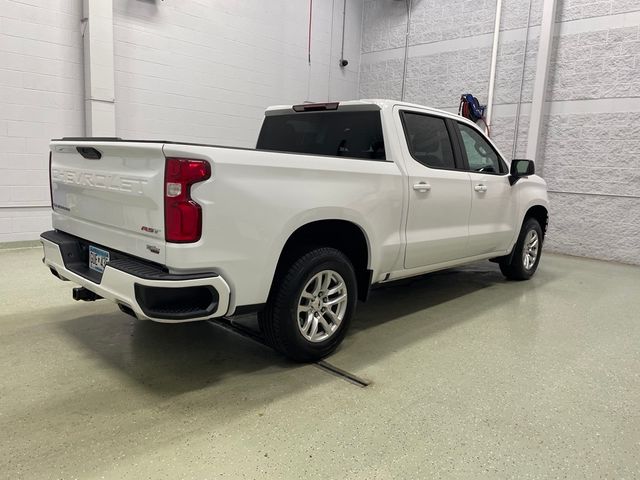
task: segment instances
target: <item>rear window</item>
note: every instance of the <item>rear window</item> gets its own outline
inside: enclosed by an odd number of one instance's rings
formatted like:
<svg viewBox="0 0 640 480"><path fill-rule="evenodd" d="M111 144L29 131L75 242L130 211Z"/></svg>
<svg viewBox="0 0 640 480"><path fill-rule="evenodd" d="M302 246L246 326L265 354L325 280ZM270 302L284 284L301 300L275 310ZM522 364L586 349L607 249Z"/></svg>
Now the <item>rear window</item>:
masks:
<svg viewBox="0 0 640 480"><path fill-rule="evenodd" d="M380 112L376 111L344 112L336 111L326 111L322 112L304 112L280 115L266 116L257 143L257 149L319 155L326 155L360 159L382 160L386 159L382 130Z"/></svg>

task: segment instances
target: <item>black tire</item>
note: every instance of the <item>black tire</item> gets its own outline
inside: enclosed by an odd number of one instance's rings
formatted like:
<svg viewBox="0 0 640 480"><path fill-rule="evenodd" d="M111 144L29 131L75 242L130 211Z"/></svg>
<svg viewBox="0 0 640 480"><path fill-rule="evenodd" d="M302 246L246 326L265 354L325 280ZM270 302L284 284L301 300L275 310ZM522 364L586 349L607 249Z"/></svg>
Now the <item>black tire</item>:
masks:
<svg viewBox="0 0 640 480"><path fill-rule="evenodd" d="M357 298L357 282L353 266L347 256L335 248L322 247L307 252L298 257L275 281L266 308L258 315L260 327L268 344L287 357L297 362L313 362L325 357L334 351L344 338L356 308ZM347 303L342 320L337 328L326 340L313 342L303 336L298 317L298 306L304 287L318 274L325 271L337 272L343 279L347 294Z"/></svg>
<svg viewBox="0 0 640 480"><path fill-rule="evenodd" d="M534 218L529 217L524 221L517 241L515 245L513 254L507 257L499 262L500 270L506 278L514 280L528 280L533 276L537 269L542 253L543 236L541 227L538 221ZM523 254L526 247L525 243L531 232L535 232L537 236L538 242L537 254L534 263L527 267Z"/></svg>

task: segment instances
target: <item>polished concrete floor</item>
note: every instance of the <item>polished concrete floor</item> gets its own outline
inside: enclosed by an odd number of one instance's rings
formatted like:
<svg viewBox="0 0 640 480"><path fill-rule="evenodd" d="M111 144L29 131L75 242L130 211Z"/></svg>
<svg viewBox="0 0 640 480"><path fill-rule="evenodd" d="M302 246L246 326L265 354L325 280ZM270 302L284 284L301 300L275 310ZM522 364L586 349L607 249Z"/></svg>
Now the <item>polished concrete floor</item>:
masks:
<svg viewBox="0 0 640 480"><path fill-rule="evenodd" d="M487 262L376 290L370 302L360 306L357 318L342 348L328 361L373 383L363 389L312 366L293 365L259 344L209 323L166 325L136 321L122 314L109 302L78 303L71 300L71 284L58 281L43 268L38 248L0 252L0 478L122 479L231 478L415 479L428 478L640 478L640 268L547 254L532 282L505 282L494 265Z"/></svg>

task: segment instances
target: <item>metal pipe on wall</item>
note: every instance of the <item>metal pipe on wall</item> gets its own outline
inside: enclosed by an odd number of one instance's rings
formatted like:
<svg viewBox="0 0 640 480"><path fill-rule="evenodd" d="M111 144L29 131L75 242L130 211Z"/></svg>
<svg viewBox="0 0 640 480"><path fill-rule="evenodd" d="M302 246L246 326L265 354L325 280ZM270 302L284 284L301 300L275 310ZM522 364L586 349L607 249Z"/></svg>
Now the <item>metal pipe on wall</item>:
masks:
<svg viewBox="0 0 640 480"><path fill-rule="evenodd" d="M408 46L410 31L412 0L405 0L407 11L407 22L405 39L404 56L403 73L402 77L401 96L401 101L405 101L405 90L407 69L408 53Z"/></svg>
<svg viewBox="0 0 640 480"><path fill-rule="evenodd" d="M309 0L309 9L308 32L308 64L311 65L311 50L312 34L312 30L313 8L313 0Z"/></svg>
<svg viewBox="0 0 640 480"><path fill-rule="evenodd" d="M491 60L489 82L488 92L487 109L485 117L485 121L487 128L489 132L492 124L492 119L494 95L497 61L497 57L499 42L500 29L502 6L502 0L497 0L496 7L494 30L492 51Z"/></svg>
<svg viewBox="0 0 640 480"><path fill-rule="evenodd" d="M311 64L311 55L312 33L313 11L313 0L309 0L308 30L307 51L308 68L307 77L307 97L305 102L311 102Z"/></svg>
<svg viewBox="0 0 640 480"><path fill-rule="evenodd" d="M521 108L526 66L526 58L528 46L528 42L530 27L530 23L532 0L529 0L529 5L526 26L526 31L525 35L523 59L518 101L516 108L514 134L514 138L512 146L512 158L516 158L519 130L519 124Z"/></svg>
<svg viewBox="0 0 640 480"><path fill-rule="evenodd" d="M344 0L343 5L342 31L341 51L340 66L344 68L347 65L343 62L345 61L344 54L345 35L346 23L346 12L347 2L348 1ZM333 16L332 18L332 23L333 21Z"/></svg>

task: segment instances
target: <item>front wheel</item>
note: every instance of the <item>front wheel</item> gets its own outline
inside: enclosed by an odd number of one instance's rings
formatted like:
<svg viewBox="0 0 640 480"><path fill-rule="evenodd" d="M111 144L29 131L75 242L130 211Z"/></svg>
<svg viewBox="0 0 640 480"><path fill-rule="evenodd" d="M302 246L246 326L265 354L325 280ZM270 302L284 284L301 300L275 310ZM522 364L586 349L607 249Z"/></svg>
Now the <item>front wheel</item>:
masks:
<svg viewBox="0 0 640 480"><path fill-rule="evenodd" d="M307 362L319 360L334 351L344 338L355 310L357 299L356 277L351 261L340 251L332 248L324 247L310 251L299 257L275 283L266 307L259 315L260 327L268 343L284 355L296 361Z"/></svg>
<svg viewBox="0 0 640 480"><path fill-rule="evenodd" d="M537 269L541 257L543 236L541 227L538 221L533 218L527 218L524 222L513 253L510 257L510 261L502 260L499 264L501 271L505 277L515 280L526 280L532 277Z"/></svg>

